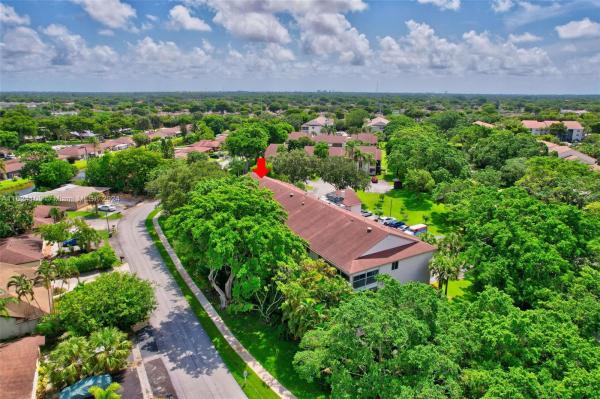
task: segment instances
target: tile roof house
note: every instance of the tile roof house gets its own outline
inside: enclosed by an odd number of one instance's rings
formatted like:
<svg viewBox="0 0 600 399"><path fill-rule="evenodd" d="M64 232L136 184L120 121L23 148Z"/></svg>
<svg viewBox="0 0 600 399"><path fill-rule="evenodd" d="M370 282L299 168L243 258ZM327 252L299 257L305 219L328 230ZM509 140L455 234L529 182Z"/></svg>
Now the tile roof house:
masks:
<svg viewBox="0 0 600 399"><path fill-rule="evenodd" d="M389 120L388 120L382 116L379 115L372 119L367 123L367 127L372 131L377 132L382 132L385 127L388 123L389 125Z"/></svg>
<svg viewBox="0 0 600 399"><path fill-rule="evenodd" d="M436 248L415 237L385 226L344 209L313 197L295 186L267 177L259 179L259 185L273 192L274 199L278 201L288 214L286 223L290 229L308 242L312 254L322 258L340 271L356 289L368 289L377 287L376 274L387 274L402 282L417 281L428 283L430 279L428 267L428 263Z"/></svg>
<svg viewBox="0 0 600 399"><path fill-rule="evenodd" d="M306 133L313 134L320 134L323 128L330 126L334 126L335 123L333 119L326 117L322 115L301 125L301 131Z"/></svg>
<svg viewBox="0 0 600 399"><path fill-rule="evenodd" d="M50 209L56 208L62 211L66 211L68 208L61 206L37 205L34 209L33 214L34 223L34 227L38 227L42 225L50 224L55 223L50 214Z"/></svg>
<svg viewBox="0 0 600 399"><path fill-rule="evenodd" d="M34 266L38 265L43 256L43 243L42 239L34 235L22 235L18 236L10 237L0 239L0 262L16 265L27 265Z"/></svg>
<svg viewBox="0 0 600 399"><path fill-rule="evenodd" d="M37 380L37 368L40 355L39 347L44 345L46 339L42 336L29 336L19 340L0 344L0 364L5 365L11 365L8 367L0 367L0 386L2 390L2 396L6 398L17 399L30 399L35 398L35 388Z"/></svg>
<svg viewBox="0 0 600 399"><path fill-rule="evenodd" d="M5 172L0 174L0 180L7 179L11 179L20 176L22 168L24 167L24 163L21 162L17 159L12 159L4 162L5 168Z"/></svg>
<svg viewBox="0 0 600 399"><path fill-rule="evenodd" d="M52 196L59 200L59 205L65 207L70 210L75 210L88 205L87 198L92 192L100 192L107 195L109 191L108 187L79 186L74 184L67 184L55 189L43 192L32 192L21 196L20 199L29 200L40 201L44 198Z"/></svg>
<svg viewBox="0 0 600 399"><path fill-rule="evenodd" d="M583 126L577 121L563 121L547 120L543 121L529 120L523 120L522 125L529 130L535 135L542 135L548 133L548 129L552 124L559 123L563 123L567 130L567 133L562 137L557 137L563 141L581 141L585 135Z"/></svg>

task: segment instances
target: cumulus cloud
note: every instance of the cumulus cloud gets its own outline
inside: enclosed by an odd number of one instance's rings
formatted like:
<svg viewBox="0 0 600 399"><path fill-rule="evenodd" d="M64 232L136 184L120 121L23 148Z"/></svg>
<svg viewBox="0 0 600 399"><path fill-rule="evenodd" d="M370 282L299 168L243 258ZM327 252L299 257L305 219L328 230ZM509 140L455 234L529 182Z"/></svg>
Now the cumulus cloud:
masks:
<svg viewBox="0 0 600 399"><path fill-rule="evenodd" d="M564 25L554 27L561 39L574 39L583 38L596 37L600 36L600 23L592 21L588 18L585 18L580 21L572 21Z"/></svg>
<svg viewBox="0 0 600 399"><path fill-rule="evenodd" d="M102 29L98 31L98 34L104 36L114 36L114 31L110 29Z"/></svg>
<svg viewBox="0 0 600 399"><path fill-rule="evenodd" d="M418 73L439 74L458 74L475 73L487 75L537 75L557 72L546 52L539 48L519 48L512 41L495 40L486 32L480 33L470 31L463 34L462 41L453 42L436 35L435 31L428 25L411 20L406 22L409 33L405 36L397 39L387 36L380 40L380 47L379 56L383 63L396 66L400 70Z"/></svg>
<svg viewBox="0 0 600 399"><path fill-rule="evenodd" d="M29 16L25 15L22 16L17 14L17 13L13 7L0 3L0 23L8 25L29 25L30 21Z"/></svg>
<svg viewBox="0 0 600 399"><path fill-rule="evenodd" d="M421 4L431 4L443 10L457 10L460 8L461 4L460 0L419 0L417 1Z"/></svg>
<svg viewBox="0 0 600 399"><path fill-rule="evenodd" d="M211 31L210 26L206 22L199 18L191 16L189 9L181 5L177 5L170 10L169 15L169 20L168 25L171 29L180 30L178 29L201 31Z"/></svg>
<svg viewBox="0 0 600 399"><path fill-rule="evenodd" d="M511 0L492 0L492 9L497 13L503 13L508 11L514 6L514 2Z"/></svg>
<svg viewBox="0 0 600 399"><path fill-rule="evenodd" d="M0 70L7 71L21 72L22 71L42 68L48 64L51 58L50 49L43 42L36 31L27 27L20 26L7 31L3 36L0 45L0 57L3 61L0 64Z"/></svg>
<svg viewBox="0 0 600 399"><path fill-rule="evenodd" d="M148 72L160 75L170 75L173 73L180 73L184 75L189 76L205 70L210 57L204 50L198 47L194 47L189 51L185 51L172 41L156 41L149 37L146 37L129 46L130 53L128 55L132 65L141 67Z"/></svg>
<svg viewBox="0 0 600 399"><path fill-rule="evenodd" d="M336 56L341 62L359 65L364 64L370 52L369 42L365 35L357 31L345 17L344 13L364 11L368 5L361 0L341 0L331 1L309 0L294 0L284 1L272 0L238 1L228 2L213 0L204 0L215 12L214 22L221 25L233 35L255 42L275 43L281 45L289 43L291 39L290 33L277 17L278 14L289 14L295 21L300 30L300 39L303 50L307 53L325 57ZM197 4L197 0L189 0L188 4Z"/></svg>
<svg viewBox="0 0 600 399"><path fill-rule="evenodd" d="M535 35L528 32L519 35L511 34L509 35L508 40L513 43L528 43L541 41L543 39L540 37Z"/></svg>
<svg viewBox="0 0 600 399"><path fill-rule="evenodd" d="M146 18L154 22L156 22L158 19L158 17L150 14L146 14Z"/></svg>
<svg viewBox="0 0 600 399"><path fill-rule="evenodd" d="M124 28L128 26L131 19L136 17L136 10L131 6L118 0L71 0L75 3L81 5L90 17L111 29Z"/></svg>

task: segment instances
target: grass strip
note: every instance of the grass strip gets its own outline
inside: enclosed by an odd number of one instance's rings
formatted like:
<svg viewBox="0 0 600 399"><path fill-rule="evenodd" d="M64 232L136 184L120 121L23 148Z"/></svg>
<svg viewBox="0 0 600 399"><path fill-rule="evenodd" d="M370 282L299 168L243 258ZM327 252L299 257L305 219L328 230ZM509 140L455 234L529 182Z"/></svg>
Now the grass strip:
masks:
<svg viewBox="0 0 600 399"><path fill-rule="evenodd" d="M242 389L249 399L276 398L280 397L269 388L239 356L222 335L209 316L196 298L179 273L155 231L152 219L158 213L158 209L154 209L148 216L145 222L146 228L167 267L180 288L186 299L226 365ZM244 371L247 371L247 378L244 380Z"/></svg>

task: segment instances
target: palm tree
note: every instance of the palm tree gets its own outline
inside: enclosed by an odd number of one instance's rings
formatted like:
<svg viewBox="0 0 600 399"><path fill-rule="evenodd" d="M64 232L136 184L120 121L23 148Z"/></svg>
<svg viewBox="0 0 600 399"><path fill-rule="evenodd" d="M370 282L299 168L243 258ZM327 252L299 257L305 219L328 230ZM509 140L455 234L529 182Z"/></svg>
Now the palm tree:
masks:
<svg viewBox="0 0 600 399"><path fill-rule="evenodd" d="M31 300L35 301L38 307L41 308L35 297L34 292L34 281L28 278L25 274L18 275L12 276L9 280L7 284L7 289L14 287L16 293L19 300L25 299L28 304L31 305Z"/></svg>
<svg viewBox="0 0 600 399"><path fill-rule="evenodd" d="M59 388L72 384L79 380L83 377L91 374L91 369L89 360L90 356L90 352L88 343L85 337L73 337L58 344L54 350L49 355L49 364L53 364L53 367L48 368L49 377L53 385Z"/></svg>
<svg viewBox="0 0 600 399"><path fill-rule="evenodd" d="M98 215L98 205L102 204L106 199L105 195L101 192L94 192L90 194L89 194L87 198L87 202L95 206L95 214Z"/></svg>
<svg viewBox="0 0 600 399"><path fill-rule="evenodd" d="M90 349L92 353L92 367L95 372L100 373L113 373L125 367L132 345L124 333L113 327L102 329L92 334L89 339Z"/></svg>
<svg viewBox="0 0 600 399"><path fill-rule="evenodd" d="M53 296L52 292L53 284L54 280L56 280L58 274L56 265L54 263L44 260L36 271L36 276L34 281L36 286L43 286L48 292L48 300L50 313L54 312L53 311Z"/></svg>
<svg viewBox="0 0 600 399"><path fill-rule="evenodd" d="M439 251L431 260L429 266L432 275L438 279L438 289L440 290L444 289L444 292L447 297L449 280L458 278L459 273L462 265L458 258L444 251Z"/></svg>
<svg viewBox="0 0 600 399"><path fill-rule="evenodd" d="M94 386L89 389L89 393L96 399L121 399L121 395L115 393L122 387L117 383L111 383L105 390L97 386Z"/></svg>
<svg viewBox="0 0 600 399"><path fill-rule="evenodd" d="M357 149L358 145L358 142L354 140L353 140L346 142L346 154L348 157L349 158L354 159L354 154Z"/></svg>
<svg viewBox="0 0 600 399"><path fill-rule="evenodd" d="M2 296L7 294L6 291L5 291L0 288L0 316L7 316L8 314L6 307L8 304L13 303L18 303L18 300L12 296L8 295L9 296Z"/></svg>
<svg viewBox="0 0 600 399"><path fill-rule="evenodd" d="M53 207L49 210L49 214L51 218L52 218L54 223L58 223L59 222L65 218L65 212L58 208L54 207Z"/></svg>

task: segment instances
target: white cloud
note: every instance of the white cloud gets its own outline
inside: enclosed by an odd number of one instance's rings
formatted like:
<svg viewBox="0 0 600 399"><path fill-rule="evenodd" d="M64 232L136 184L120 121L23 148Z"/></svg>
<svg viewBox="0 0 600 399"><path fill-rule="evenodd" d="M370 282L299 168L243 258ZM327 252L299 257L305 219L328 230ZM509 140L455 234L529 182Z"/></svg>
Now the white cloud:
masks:
<svg viewBox="0 0 600 399"><path fill-rule="evenodd" d="M89 47L84 39L79 35L71 33L65 26L56 24L51 24L41 31L51 40L53 46L54 54L51 62L53 66L66 67L71 67L83 73L83 71L97 73L111 71L113 67L118 63L119 56L111 47L104 45Z"/></svg>
<svg viewBox="0 0 600 399"><path fill-rule="evenodd" d="M292 16L300 29L300 41L305 52L325 57L332 56L337 56L340 61L357 65L364 64L370 52L368 39L349 23L343 13L363 11L367 8L367 4L361 0L340 0L332 1L310 0L264 0L244 1L188 0L188 4L205 3L216 12L213 22L221 25L231 33L236 36L255 42L286 44L291 41L290 33L276 16L284 13Z"/></svg>
<svg viewBox="0 0 600 399"><path fill-rule="evenodd" d="M20 72L26 70L42 69L49 64L51 56L51 51L46 44L43 43L36 31L27 27L18 27L9 30L4 34L0 43L0 58L2 61L0 64L0 70L7 71Z"/></svg>
<svg viewBox="0 0 600 399"><path fill-rule="evenodd" d="M130 19L136 17L136 10L131 6L118 0L72 0L75 4L80 4L90 16L90 17L108 27L114 29L121 28L125 28L129 25Z"/></svg>
<svg viewBox="0 0 600 399"><path fill-rule="evenodd" d="M359 33L357 29L351 26L350 22L341 13L311 13L298 17L298 23L301 29L300 35L302 47L306 53L327 56L338 53L340 61L356 65L361 65L365 63L370 53L370 45L368 40L364 34Z"/></svg>
<svg viewBox="0 0 600 399"><path fill-rule="evenodd" d="M511 0L492 0L492 9L497 13L503 13L508 11L514 6L514 2Z"/></svg>
<svg viewBox="0 0 600 399"><path fill-rule="evenodd" d="M150 14L146 14L146 18L154 22L156 22L158 19L158 17Z"/></svg>
<svg viewBox="0 0 600 399"><path fill-rule="evenodd" d="M114 31L110 29L102 29L98 31L98 34L104 36L114 36Z"/></svg>
<svg viewBox="0 0 600 399"><path fill-rule="evenodd" d="M493 40L487 32L479 33L472 31L463 34L462 41L453 42L436 35L434 30L429 25L411 20L406 22L409 34L397 40L388 36L380 39L380 58L383 63L396 66L400 70L421 74L446 75L450 74L461 75L472 73L487 75L536 75L554 73L556 70L546 52L539 48L518 48L512 41Z"/></svg>
<svg viewBox="0 0 600 399"><path fill-rule="evenodd" d="M212 53L214 50L214 46L206 39L202 39L202 48L205 52L210 53Z"/></svg>
<svg viewBox="0 0 600 399"><path fill-rule="evenodd" d="M573 39L591 37L595 37L600 36L600 23L594 22L587 18L585 18L580 21L572 21L564 25L555 27L555 29L561 39Z"/></svg>
<svg viewBox="0 0 600 399"><path fill-rule="evenodd" d="M210 56L202 49L196 46L187 52L178 47L177 44L171 41L154 41L151 37L146 37L140 40L134 45L129 46L130 52L128 55L131 64L151 73L162 75L170 75L173 73L180 73L186 76L194 75L199 72L205 72Z"/></svg>
<svg viewBox="0 0 600 399"><path fill-rule="evenodd" d="M29 25L30 21L29 16L26 15L22 16L18 15L14 8L8 5L0 3L0 23L8 25Z"/></svg>
<svg viewBox="0 0 600 399"><path fill-rule="evenodd" d="M457 10L460 8L461 4L460 0L419 0L417 1L421 4L431 4L443 10Z"/></svg>
<svg viewBox="0 0 600 399"><path fill-rule="evenodd" d="M181 29L187 30L206 31L211 31L210 26L206 22L199 18L191 16L189 9L181 5L177 5L170 10L169 15L169 21L168 26L172 29L178 30Z"/></svg>
<svg viewBox="0 0 600 399"><path fill-rule="evenodd" d="M540 41L542 40L542 38L528 32L519 35L511 34L510 34L508 38L509 42L516 43L530 43Z"/></svg>
<svg viewBox="0 0 600 399"><path fill-rule="evenodd" d="M265 48L264 53L267 57L273 60L280 62L285 62L294 61L296 58L294 54L291 50L280 45L275 43L269 43Z"/></svg>

